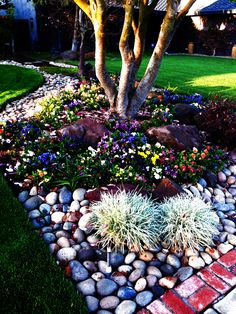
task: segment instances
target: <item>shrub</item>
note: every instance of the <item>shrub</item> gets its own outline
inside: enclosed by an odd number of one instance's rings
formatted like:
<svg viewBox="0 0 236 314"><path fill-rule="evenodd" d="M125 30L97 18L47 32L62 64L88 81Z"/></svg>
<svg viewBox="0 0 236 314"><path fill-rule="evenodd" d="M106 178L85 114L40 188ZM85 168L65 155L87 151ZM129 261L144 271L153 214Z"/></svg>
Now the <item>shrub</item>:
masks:
<svg viewBox="0 0 236 314"><path fill-rule="evenodd" d="M179 250L183 250L187 248L197 249L201 246L210 246L212 243L212 236L218 234L217 226L218 216L211 210L211 206L199 198L182 194L165 200L159 204L157 217L159 237L161 240L166 242L173 248Z"/></svg>
<svg viewBox="0 0 236 314"><path fill-rule="evenodd" d="M215 143L220 144L229 148L235 148L236 140L236 108L235 103L231 102L227 100L220 100L216 101L214 100L210 102L210 103L204 111L200 113L197 119L197 123L199 128L204 131L210 136L210 140Z"/></svg>
<svg viewBox="0 0 236 314"><path fill-rule="evenodd" d="M126 246L130 249L134 249L141 251L144 249L144 245L151 247L155 246L157 242L157 205L148 197L137 193L137 191L127 192L124 190L120 190L114 194L108 193L102 194L101 201L92 204L91 209L93 213L92 223L95 229L97 229L96 234L97 236L101 236L101 243L103 247L111 246L115 249L119 249L123 251Z"/></svg>

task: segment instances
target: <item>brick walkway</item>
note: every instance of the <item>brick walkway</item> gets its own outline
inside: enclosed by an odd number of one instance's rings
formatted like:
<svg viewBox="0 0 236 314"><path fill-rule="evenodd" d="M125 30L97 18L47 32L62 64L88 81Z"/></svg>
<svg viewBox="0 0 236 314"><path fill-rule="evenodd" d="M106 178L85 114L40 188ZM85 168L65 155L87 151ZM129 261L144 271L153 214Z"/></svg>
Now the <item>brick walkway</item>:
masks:
<svg viewBox="0 0 236 314"><path fill-rule="evenodd" d="M159 299L152 302L147 308L151 314L191 314L195 313L214 314L236 314L236 249L233 249L207 267L203 269L173 289L168 291Z"/></svg>

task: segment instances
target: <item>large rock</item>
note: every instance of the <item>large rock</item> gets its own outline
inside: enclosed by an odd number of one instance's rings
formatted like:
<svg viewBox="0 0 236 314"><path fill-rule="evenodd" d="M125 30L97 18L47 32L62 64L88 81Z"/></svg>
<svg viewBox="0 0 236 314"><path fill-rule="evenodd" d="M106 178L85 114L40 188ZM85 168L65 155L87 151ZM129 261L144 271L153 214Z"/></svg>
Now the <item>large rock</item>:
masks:
<svg viewBox="0 0 236 314"><path fill-rule="evenodd" d="M194 148L192 147L196 147L198 148L201 144L202 140L201 139L200 134L196 126L191 125L187 126L183 125L168 125L170 126L153 127L149 128L146 133L148 137L168 147L173 148L179 150L188 150Z"/></svg>
<svg viewBox="0 0 236 314"><path fill-rule="evenodd" d="M184 193L184 191L181 187L181 186L167 178L163 178L158 185L156 189L152 192L152 196L153 198L159 200L157 201L161 201L165 198L173 197L174 196L178 194Z"/></svg>
<svg viewBox="0 0 236 314"><path fill-rule="evenodd" d="M174 119L179 121L182 124L190 125L194 125L195 123L195 116L198 114L199 110L196 106L189 104L183 104L179 103L174 106L174 110L173 117Z"/></svg>
<svg viewBox="0 0 236 314"><path fill-rule="evenodd" d="M131 184L125 184L127 183L122 184L116 183L118 184L110 184L105 187L91 189L87 190L86 195L85 193L85 198L89 200L90 201L100 201L101 199L101 193L109 193L114 194L118 191L120 190L124 190L127 192L136 191L141 194L145 196L146 192L144 189L140 189L135 186Z"/></svg>
<svg viewBox="0 0 236 314"><path fill-rule="evenodd" d="M70 125L65 127L58 130L57 133L60 138L66 137L71 138L78 141L87 146L91 146L96 147L101 138L105 133L109 133L108 129L101 123L99 123L94 120L90 118L84 118L86 119L81 119L75 122Z"/></svg>

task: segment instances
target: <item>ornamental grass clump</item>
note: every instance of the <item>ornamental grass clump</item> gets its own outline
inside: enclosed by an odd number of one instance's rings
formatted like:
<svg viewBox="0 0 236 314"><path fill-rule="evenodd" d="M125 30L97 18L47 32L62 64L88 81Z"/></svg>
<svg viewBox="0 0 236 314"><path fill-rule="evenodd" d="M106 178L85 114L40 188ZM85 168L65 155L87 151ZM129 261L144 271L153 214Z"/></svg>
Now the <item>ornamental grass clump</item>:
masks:
<svg viewBox="0 0 236 314"><path fill-rule="evenodd" d="M213 236L219 234L217 227L219 220L217 214L211 209L211 205L208 203L206 204L202 199L195 197L182 194L165 200L159 204L157 217L159 237L163 241L169 244L169 246L179 251L181 251L187 248L195 249L199 249L199 246L209 246L213 244Z"/></svg>
<svg viewBox="0 0 236 314"><path fill-rule="evenodd" d="M102 194L101 201L91 204L91 209L93 213L92 223L94 228L96 230L96 236L99 236L102 247L110 247L115 250L119 250L124 251L125 248L134 249L137 251L144 251L144 246L151 247L156 246L157 242L158 227L157 222L157 204L146 196L143 196L136 191L128 192L124 190L118 190L115 194L107 193Z"/></svg>

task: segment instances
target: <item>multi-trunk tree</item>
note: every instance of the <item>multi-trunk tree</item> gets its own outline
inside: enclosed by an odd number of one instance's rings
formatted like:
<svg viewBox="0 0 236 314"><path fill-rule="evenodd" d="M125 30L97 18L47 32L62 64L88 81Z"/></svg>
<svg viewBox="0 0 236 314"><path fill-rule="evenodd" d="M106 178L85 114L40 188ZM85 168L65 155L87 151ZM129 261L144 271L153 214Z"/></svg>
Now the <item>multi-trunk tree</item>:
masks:
<svg viewBox="0 0 236 314"><path fill-rule="evenodd" d="M95 41L95 63L96 75L101 85L104 89L110 104L111 111L116 112L121 118L133 118L138 112L140 107L145 100L156 79L161 63L163 55L168 47L175 32L178 26L196 0L167 0L166 11L160 30L159 35L148 64L144 75L138 84L136 82L137 73L141 63L145 46L145 40L148 20L159 1L157 0L125 0L121 1L89 0L74 0L77 5L81 8L90 19L94 27ZM105 28L107 17L107 10L110 4L123 6L124 10L124 17L123 26L119 42L119 48L122 61L122 65L119 82L119 86L117 87L107 71L105 65ZM138 10L138 17L135 16L135 10Z"/></svg>

